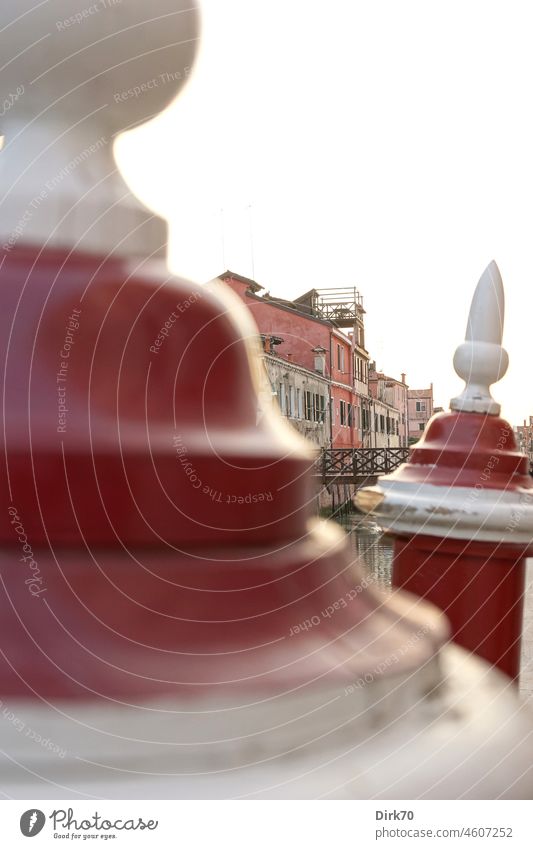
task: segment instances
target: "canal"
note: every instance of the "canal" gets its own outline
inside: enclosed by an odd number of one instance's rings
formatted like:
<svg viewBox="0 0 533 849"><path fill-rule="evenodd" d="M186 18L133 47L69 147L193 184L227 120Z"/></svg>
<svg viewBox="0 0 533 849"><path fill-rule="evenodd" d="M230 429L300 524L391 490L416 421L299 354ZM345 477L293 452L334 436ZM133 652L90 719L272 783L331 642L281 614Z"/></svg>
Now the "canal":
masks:
<svg viewBox="0 0 533 849"><path fill-rule="evenodd" d="M359 556L361 565L372 577L382 589L389 589L391 583L392 543L391 539L385 536L377 524L367 517L352 514L337 521L348 534L353 551Z"/></svg>

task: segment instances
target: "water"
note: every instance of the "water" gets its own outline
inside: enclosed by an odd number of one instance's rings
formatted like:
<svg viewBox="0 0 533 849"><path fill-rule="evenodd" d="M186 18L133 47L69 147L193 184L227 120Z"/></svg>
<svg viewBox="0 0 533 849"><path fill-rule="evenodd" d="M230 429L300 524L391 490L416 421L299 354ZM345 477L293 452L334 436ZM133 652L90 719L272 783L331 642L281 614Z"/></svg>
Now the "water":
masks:
<svg viewBox="0 0 533 849"><path fill-rule="evenodd" d="M390 589L391 581L391 571L393 551L393 544L391 539L385 536L378 525L366 516L362 517L354 515L350 515L339 520L339 523L348 534L354 553L359 556L361 565L377 584L384 589Z"/></svg>

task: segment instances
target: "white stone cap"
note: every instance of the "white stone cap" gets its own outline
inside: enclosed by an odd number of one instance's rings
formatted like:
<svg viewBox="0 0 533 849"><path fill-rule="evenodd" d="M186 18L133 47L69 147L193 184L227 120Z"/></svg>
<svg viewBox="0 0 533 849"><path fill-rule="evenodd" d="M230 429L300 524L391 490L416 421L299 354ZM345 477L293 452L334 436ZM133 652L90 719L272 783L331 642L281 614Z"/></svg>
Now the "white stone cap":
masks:
<svg viewBox="0 0 533 849"><path fill-rule="evenodd" d="M378 485L360 490L356 496L357 507L366 512L371 512L385 529L391 533L411 535L415 534L476 541L497 542L527 546L533 542L533 489L519 487L509 491L497 489L437 485L381 478Z"/></svg>
<svg viewBox="0 0 533 849"><path fill-rule="evenodd" d="M465 342L457 348L454 358L454 367L458 375L465 380L466 385L462 393L450 401L450 408L455 411L484 413L499 415L501 407L491 396L490 388L491 384L501 379L507 371L508 363L508 355L502 345L504 318L504 291L501 276L496 262L492 261L483 272L473 296L466 329Z"/></svg>
<svg viewBox="0 0 533 849"><path fill-rule="evenodd" d="M104 254L148 256L166 252L166 223L146 209L131 193L119 173L113 157L114 137L152 118L172 102L189 77L200 37L196 0L100 0L78 5L70 0L4 0L0 6L0 54L2 58L2 102L0 106L0 135L4 136L0 159L0 247L5 252L20 244L76 249ZM150 149L145 156L157 155Z"/></svg>

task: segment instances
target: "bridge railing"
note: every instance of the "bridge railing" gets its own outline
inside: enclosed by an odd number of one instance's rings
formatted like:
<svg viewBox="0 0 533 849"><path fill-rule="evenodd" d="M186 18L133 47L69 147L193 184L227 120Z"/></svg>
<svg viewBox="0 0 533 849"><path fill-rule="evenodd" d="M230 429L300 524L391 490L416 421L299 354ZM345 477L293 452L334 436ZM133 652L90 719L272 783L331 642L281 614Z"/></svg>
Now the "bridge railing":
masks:
<svg viewBox="0 0 533 849"><path fill-rule="evenodd" d="M387 474L393 471L402 463L407 461L409 454L409 447L387 447L383 448L344 448L322 449L315 463L315 475L321 475L324 479L339 478L363 478L380 475Z"/></svg>

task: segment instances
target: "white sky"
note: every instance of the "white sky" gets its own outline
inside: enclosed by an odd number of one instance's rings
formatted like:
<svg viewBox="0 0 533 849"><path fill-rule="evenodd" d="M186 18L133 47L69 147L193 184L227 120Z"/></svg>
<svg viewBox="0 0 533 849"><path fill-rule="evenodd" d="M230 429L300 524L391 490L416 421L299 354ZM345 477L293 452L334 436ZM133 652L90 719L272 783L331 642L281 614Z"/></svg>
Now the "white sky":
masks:
<svg viewBox="0 0 533 849"><path fill-rule="evenodd" d="M533 8L529 2L371 0L203 0L203 41L195 71L185 91L163 117L121 138L117 145L118 159L132 187L144 201L169 219L171 227L171 265L176 272L203 283L227 268L255 279L276 295L293 297L312 287L357 285L365 298L368 349L380 368L397 377L404 370L413 389L434 382L436 403L445 406L462 385L452 370L453 350L463 340L470 298L481 272L493 257L498 262L507 292L505 344L510 356L509 374L492 392L503 405L502 414L516 424L533 411L533 383L531 375L533 220Z"/></svg>

